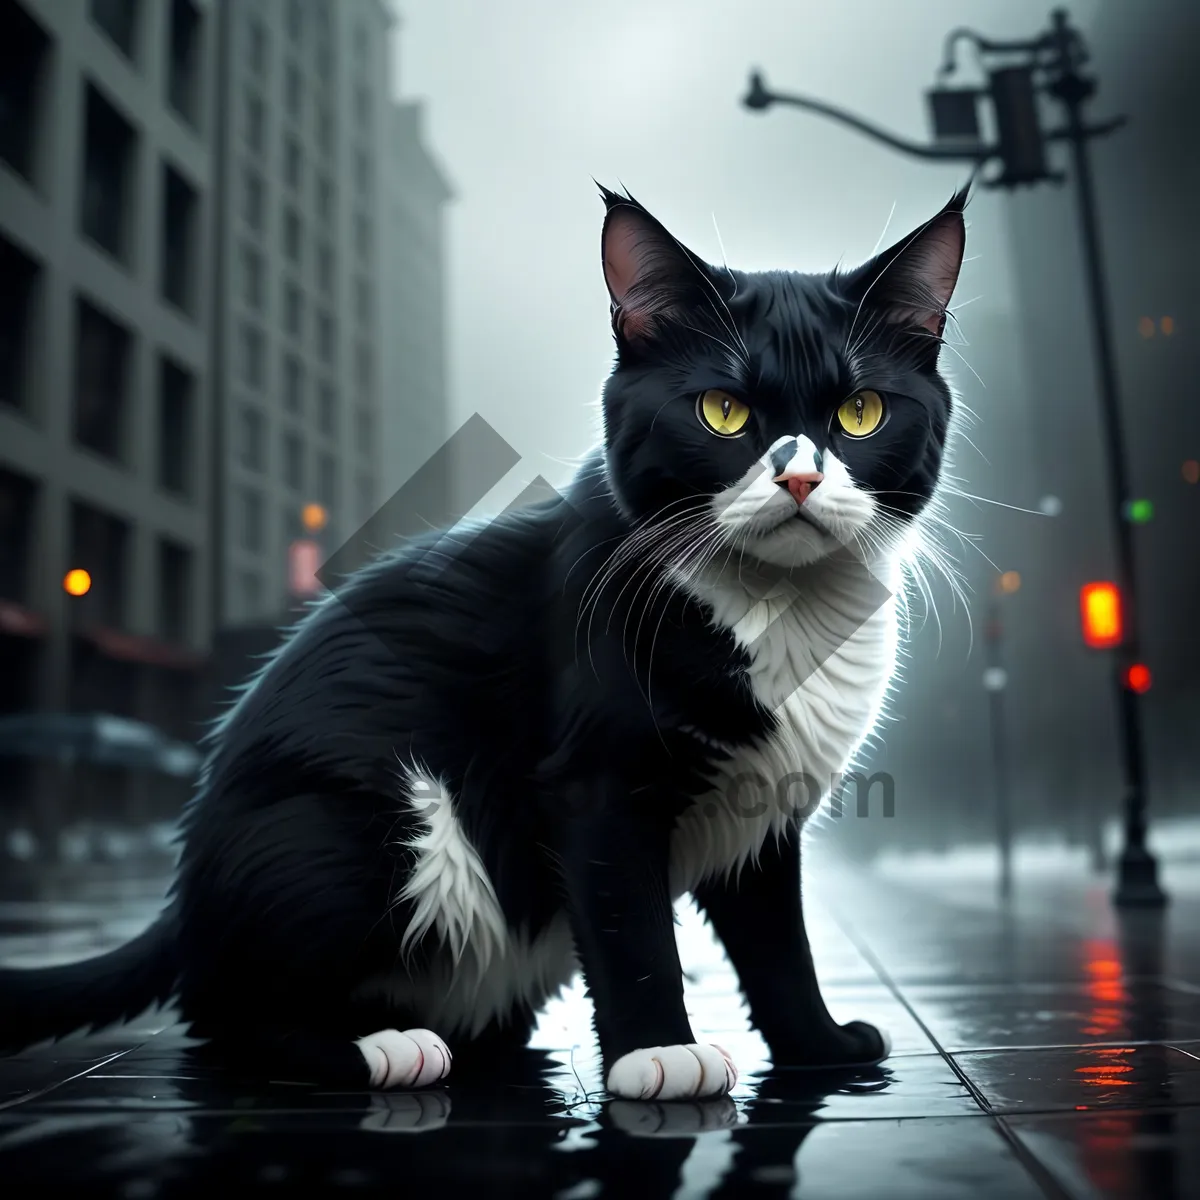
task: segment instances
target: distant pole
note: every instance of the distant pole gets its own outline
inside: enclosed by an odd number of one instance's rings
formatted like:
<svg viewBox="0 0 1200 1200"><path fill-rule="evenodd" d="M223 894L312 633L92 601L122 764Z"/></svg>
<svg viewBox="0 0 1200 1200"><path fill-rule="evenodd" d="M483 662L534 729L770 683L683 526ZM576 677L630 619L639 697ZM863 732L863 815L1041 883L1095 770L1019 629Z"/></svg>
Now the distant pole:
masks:
<svg viewBox="0 0 1200 1200"><path fill-rule="evenodd" d="M1003 666L1002 643L1003 633L999 602L993 597L989 604L985 638L987 649L987 665L983 681L989 700L989 719L993 769L996 838L1000 861L998 890L1001 901L1007 903L1011 898L1013 887L1013 865L1011 796L1004 699L1008 676Z"/></svg>

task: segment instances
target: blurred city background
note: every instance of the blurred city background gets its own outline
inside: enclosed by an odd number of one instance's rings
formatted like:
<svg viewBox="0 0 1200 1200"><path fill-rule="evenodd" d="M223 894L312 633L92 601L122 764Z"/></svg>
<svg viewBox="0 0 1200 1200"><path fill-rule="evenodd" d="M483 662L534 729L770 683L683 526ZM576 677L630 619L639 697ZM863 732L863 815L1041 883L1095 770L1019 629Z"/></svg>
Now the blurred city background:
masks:
<svg viewBox="0 0 1200 1200"><path fill-rule="evenodd" d="M539 476L560 485L599 435L598 393L612 360L607 301L597 255L602 208L591 179L627 187L698 254L742 268L822 269L859 260L935 212L970 173L969 164L918 160L806 111L743 105L752 67L773 85L833 103L916 143L931 139L928 103L949 31L965 24L998 39L1035 37L1049 22L1042 7L989 0L903 4L692 0L564 4L535 0L0 0L0 836L8 860L111 857L158 846L188 793L203 725L318 584L315 572L468 417L479 412L523 457L477 511L497 511ZM1065 146L1050 146L1048 160L1067 180L976 192L946 365L972 417L956 442L946 519L964 536L934 527L963 577L965 600L931 571L927 596L912 596L913 630L899 693L868 763L894 780L894 817L847 815L827 833L861 858L995 846L1000 763L1017 841L1065 847L1097 866L1116 850L1122 793L1118 702L1111 653L1085 644L1080 588L1120 577L1076 197ZM1092 120L1127 115L1127 125L1090 143L1124 427L1142 637L1134 686L1143 721L1153 841L1167 854L1186 848L1197 795L1195 732L1200 714L1200 405L1200 295L1198 6L1192 0L1078 1L1068 11L1092 52ZM982 78L964 49L958 79Z"/></svg>

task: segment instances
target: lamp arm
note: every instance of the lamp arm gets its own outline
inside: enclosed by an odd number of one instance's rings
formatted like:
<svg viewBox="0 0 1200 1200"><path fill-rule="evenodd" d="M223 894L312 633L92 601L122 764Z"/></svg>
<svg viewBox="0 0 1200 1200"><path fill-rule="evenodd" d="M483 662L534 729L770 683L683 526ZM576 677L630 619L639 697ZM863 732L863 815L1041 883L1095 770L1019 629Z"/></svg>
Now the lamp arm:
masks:
<svg viewBox="0 0 1200 1200"><path fill-rule="evenodd" d="M752 94L755 102L746 106L754 108L765 108L771 103L787 104L828 117L852 128L874 140L913 156L944 161L982 161L996 153L992 148L983 146L973 150L932 145L913 141L887 131L837 106L800 95L765 91L760 85Z"/></svg>

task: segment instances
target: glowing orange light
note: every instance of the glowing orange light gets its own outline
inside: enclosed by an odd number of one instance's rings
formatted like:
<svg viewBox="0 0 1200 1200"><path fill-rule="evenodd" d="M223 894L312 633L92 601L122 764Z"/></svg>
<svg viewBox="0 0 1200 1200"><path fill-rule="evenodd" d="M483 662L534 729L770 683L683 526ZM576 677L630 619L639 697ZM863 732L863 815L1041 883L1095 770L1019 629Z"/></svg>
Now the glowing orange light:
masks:
<svg viewBox="0 0 1200 1200"><path fill-rule="evenodd" d="M1021 583L1021 575L1016 571L1011 570L1003 572L999 578L999 586L1001 591L1006 594L1012 594L1019 590Z"/></svg>
<svg viewBox="0 0 1200 1200"><path fill-rule="evenodd" d="M1200 480L1200 461L1192 459L1184 462L1182 466L1182 474L1185 481L1189 484L1197 484Z"/></svg>
<svg viewBox="0 0 1200 1200"><path fill-rule="evenodd" d="M1120 645L1123 635L1123 617L1120 593L1116 585L1110 582L1094 582L1083 585L1080 592L1080 602L1084 641L1090 648L1109 648Z"/></svg>
<svg viewBox="0 0 1200 1200"><path fill-rule="evenodd" d="M1136 663L1127 668L1124 678L1124 682L1129 689L1139 694L1145 693L1150 689L1152 681L1151 673L1146 664Z"/></svg>
<svg viewBox="0 0 1200 1200"><path fill-rule="evenodd" d="M1138 323L1138 329L1139 333L1142 337L1147 339L1153 337L1155 332L1155 323L1153 319L1147 316L1143 316Z"/></svg>
<svg viewBox="0 0 1200 1200"><path fill-rule="evenodd" d="M80 568L69 570L63 581L63 588L68 594L78 597L85 595L91 588L92 580L89 572Z"/></svg>
<svg viewBox="0 0 1200 1200"><path fill-rule="evenodd" d="M324 528L328 520L327 510L321 505L317 503L309 503L304 506L301 514L303 524L306 530L315 532Z"/></svg>
<svg viewBox="0 0 1200 1200"><path fill-rule="evenodd" d="M1170 336L1175 331L1175 323L1173 317L1169 316L1165 316L1160 319L1159 327L1163 336Z"/></svg>

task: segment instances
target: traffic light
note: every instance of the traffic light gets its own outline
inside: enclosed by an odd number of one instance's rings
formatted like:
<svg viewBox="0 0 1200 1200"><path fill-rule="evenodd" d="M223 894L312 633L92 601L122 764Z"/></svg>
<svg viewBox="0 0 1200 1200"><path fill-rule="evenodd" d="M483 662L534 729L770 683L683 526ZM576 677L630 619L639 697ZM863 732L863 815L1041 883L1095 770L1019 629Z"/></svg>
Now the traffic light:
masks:
<svg viewBox="0 0 1200 1200"><path fill-rule="evenodd" d="M1151 672L1145 664L1135 663L1126 668L1123 674L1123 682L1128 689L1139 694L1143 694L1149 690L1152 682Z"/></svg>
<svg viewBox="0 0 1200 1200"><path fill-rule="evenodd" d="M1112 648L1121 645L1124 631L1121 596L1118 587L1112 582L1093 582L1081 586L1080 601L1083 638L1087 646L1096 649Z"/></svg>

